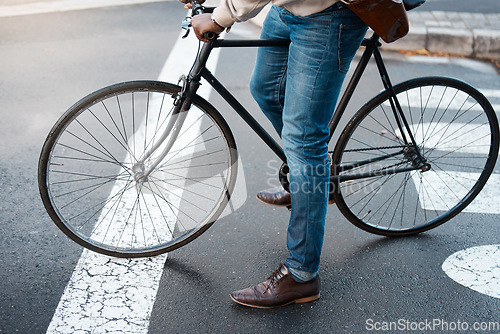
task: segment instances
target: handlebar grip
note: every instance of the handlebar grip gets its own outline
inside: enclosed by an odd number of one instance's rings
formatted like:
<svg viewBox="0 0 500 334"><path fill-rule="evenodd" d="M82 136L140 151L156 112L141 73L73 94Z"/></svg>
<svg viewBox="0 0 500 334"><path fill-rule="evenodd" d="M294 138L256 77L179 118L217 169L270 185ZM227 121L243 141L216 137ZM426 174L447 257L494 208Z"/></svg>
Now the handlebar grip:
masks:
<svg viewBox="0 0 500 334"><path fill-rule="evenodd" d="M204 7L199 4L198 4L196 0L187 0L192 4L193 8L192 11L194 15L202 14L206 12L205 7ZM217 39L218 35L217 33L213 32L207 32L202 36L207 40L213 40Z"/></svg>

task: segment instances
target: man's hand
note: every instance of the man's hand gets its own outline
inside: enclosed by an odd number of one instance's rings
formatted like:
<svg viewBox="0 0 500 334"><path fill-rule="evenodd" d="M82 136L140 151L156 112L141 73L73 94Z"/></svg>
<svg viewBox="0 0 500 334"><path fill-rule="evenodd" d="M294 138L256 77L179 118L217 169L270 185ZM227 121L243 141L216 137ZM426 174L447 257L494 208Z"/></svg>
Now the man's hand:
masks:
<svg viewBox="0 0 500 334"><path fill-rule="evenodd" d="M211 19L211 14L206 13L194 16L193 17L191 23L196 36L200 40L206 42L208 41L205 36L206 33L215 33L217 34L222 32L225 28L219 25Z"/></svg>
<svg viewBox="0 0 500 334"><path fill-rule="evenodd" d="M211 19L211 14L205 13L207 14L202 14L193 16L191 20L191 24L197 38L202 41L206 42L208 41L205 36L206 33L213 33L217 34L222 32L225 28L219 25ZM187 9L192 9L193 5L187 0L179 0L180 2L185 3L184 8ZM205 2L205 0L197 0L196 3L201 4Z"/></svg>

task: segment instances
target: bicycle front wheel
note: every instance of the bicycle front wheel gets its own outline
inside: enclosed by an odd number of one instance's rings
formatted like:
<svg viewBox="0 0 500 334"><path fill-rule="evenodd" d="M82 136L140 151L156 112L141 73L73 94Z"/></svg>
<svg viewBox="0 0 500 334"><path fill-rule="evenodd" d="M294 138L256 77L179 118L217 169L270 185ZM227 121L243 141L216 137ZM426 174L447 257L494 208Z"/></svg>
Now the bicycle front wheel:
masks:
<svg viewBox="0 0 500 334"><path fill-rule="evenodd" d="M390 103L391 94L387 91L381 93L365 105L353 118L344 130L336 146L333 156L339 174L346 182L336 183L335 200L342 213L355 225L371 233L389 236L401 236L414 234L431 229L447 221L463 210L480 192L493 170L498 155L499 141L498 121L491 105L483 95L467 84L451 78L430 77L411 80L393 87L420 152L428 165L424 169L411 170L412 166L416 166L416 150L402 139L405 135L408 139L408 132L399 126ZM362 173L371 177L357 179Z"/></svg>
<svg viewBox="0 0 500 334"><path fill-rule="evenodd" d="M191 241L205 231L221 214L233 189L236 176L237 153L233 135L221 115L206 101L196 96L179 133L167 155L162 158L161 153L169 139L168 125L173 117L173 105L181 87L156 81L138 81L118 84L104 88L84 98L69 109L54 126L43 147L39 163L39 188L45 206L50 216L61 230L72 239L84 247L103 254L120 257L137 257L152 256L173 250ZM157 167L145 178L138 177L138 173L143 172L159 160ZM145 159L146 154L158 141L163 141L152 155Z"/></svg>

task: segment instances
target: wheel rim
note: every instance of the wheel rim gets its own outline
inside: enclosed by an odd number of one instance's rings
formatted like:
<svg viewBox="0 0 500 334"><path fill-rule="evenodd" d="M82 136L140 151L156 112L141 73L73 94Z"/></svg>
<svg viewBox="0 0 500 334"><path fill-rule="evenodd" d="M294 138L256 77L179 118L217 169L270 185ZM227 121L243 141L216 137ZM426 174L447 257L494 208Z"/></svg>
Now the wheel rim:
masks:
<svg viewBox="0 0 500 334"><path fill-rule="evenodd" d="M414 171L342 183L336 193L339 207L349 220L369 232L386 235L401 235L417 233L429 229L447 221L467 206L482 188L493 168L498 150L498 127L491 108L476 91L456 80L429 79L415 81L395 87L398 98L415 137L417 144L430 166L429 171ZM355 125L351 126L352 135L340 143L334 158L342 164L411 149L401 141L401 132L394 120L386 92L367 105L371 112L366 115L358 115ZM408 155L402 154L341 174L398 168L411 167Z"/></svg>
<svg viewBox="0 0 500 334"><path fill-rule="evenodd" d="M235 154L234 148L228 147L224 132L213 118L197 105L193 105L174 145L155 171L145 179L137 177L142 167L146 167L159 155L155 153L143 165L136 164L147 150L156 142L172 115L172 95L177 90L151 85L138 89L135 84L122 86L110 93L103 91L86 98L84 102L74 107L58 130L46 162L46 178L47 196L52 216L65 233L81 244L93 250L110 255L125 256L146 256L171 250L194 238L208 228L223 210L233 186Z"/></svg>

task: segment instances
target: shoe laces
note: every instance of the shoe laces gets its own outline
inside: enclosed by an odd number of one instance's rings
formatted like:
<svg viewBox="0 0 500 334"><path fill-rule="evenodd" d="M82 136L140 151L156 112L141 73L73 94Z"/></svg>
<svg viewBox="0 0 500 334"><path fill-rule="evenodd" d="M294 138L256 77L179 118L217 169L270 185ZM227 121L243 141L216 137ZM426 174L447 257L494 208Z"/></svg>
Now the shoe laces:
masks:
<svg viewBox="0 0 500 334"><path fill-rule="evenodd" d="M279 285L281 281L285 278L286 274L285 275L282 271L283 265L281 265L276 271L267 278L268 281L269 279L269 282L266 288L266 291L270 289L271 287L274 288L278 285Z"/></svg>

